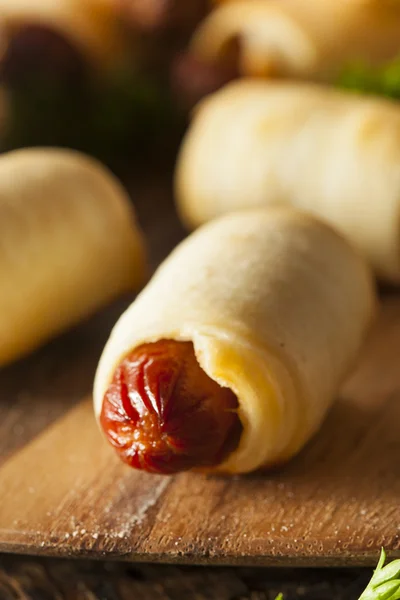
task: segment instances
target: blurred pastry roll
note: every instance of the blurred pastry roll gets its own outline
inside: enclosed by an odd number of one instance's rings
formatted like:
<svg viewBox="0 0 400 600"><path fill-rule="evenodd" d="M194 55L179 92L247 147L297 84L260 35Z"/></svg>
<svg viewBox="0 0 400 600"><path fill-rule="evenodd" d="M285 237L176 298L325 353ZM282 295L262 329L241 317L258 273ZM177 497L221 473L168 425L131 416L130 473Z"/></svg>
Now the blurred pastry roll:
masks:
<svg viewBox="0 0 400 600"><path fill-rule="evenodd" d="M167 29L177 32L191 32L201 19L206 13L211 0L119 0L122 11L126 14L129 20L134 27L139 29L153 31L159 29Z"/></svg>
<svg viewBox="0 0 400 600"><path fill-rule="evenodd" d="M46 43L47 53L43 55L43 60L55 61L57 57L52 54L60 52L60 41L56 40L55 35L70 46L70 53L75 51L82 60L92 66L101 69L116 65L123 60L127 51L127 40L114 2L103 0L0 0L0 23L3 38L1 50L3 54L9 52L8 47L17 43L21 48L20 52L35 52L35 46L40 45L43 38ZM30 33L33 28L34 34ZM55 39L50 38L51 34ZM3 60L7 60L6 55Z"/></svg>
<svg viewBox="0 0 400 600"><path fill-rule="evenodd" d="M321 217L336 227L361 249L381 278L400 284L400 107L396 102L351 94L312 84L267 82L259 80L236 81L202 102L198 108L181 150L176 173L176 192L181 218L191 228L226 212L274 203L291 204Z"/></svg>
<svg viewBox="0 0 400 600"><path fill-rule="evenodd" d="M72 151L49 149L26 149L0 156L0 366L10 362L29 352L47 340L83 319L122 293L137 289L145 278L145 258L143 240L125 191L111 173L94 160Z"/></svg>
<svg viewBox="0 0 400 600"><path fill-rule="evenodd" d="M356 356L369 324L375 303L373 283L368 267L352 246L330 228L312 217L291 209L259 209L225 216L204 226L180 244L160 267L149 284L118 321L104 350L97 372L94 390L95 411L105 435L122 459L131 466L157 473L172 473L193 468L232 473L243 473L284 462L297 453L318 428Z"/></svg>
<svg viewBox="0 0 400 600"><path fill-rule="evenodd" d="M227 2L221 2L200 25L194 34L189 51L197 59L213 64L223 63L233 44L237 43L238 72L243 75L260 76L283 76L326 80L336 76L349 62L362 60L371 65L380 64L393 58L400 52L400 3L390 0L238 0Z"/></svg>

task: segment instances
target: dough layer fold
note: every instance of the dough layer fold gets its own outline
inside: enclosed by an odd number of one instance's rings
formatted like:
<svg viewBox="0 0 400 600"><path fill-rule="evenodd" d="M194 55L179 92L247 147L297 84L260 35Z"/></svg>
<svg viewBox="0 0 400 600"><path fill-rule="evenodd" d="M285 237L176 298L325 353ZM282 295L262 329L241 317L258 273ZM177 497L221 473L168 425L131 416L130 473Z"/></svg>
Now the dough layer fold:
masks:
<svg viewBox="0 0 400 600"><path fill-rule="evenodd" d="M291 209L262 209L229 215L205 225L179 245L159 268L151 281L116 324L99 363L94 389L95 413L100 416L105 393L119 364L133 350L144 343L166 339L192 341L199 364L210 377L236 394L239 404L238 413L244 429L239 446L217 470L232 473L242 473L287 461L306 443L319 426L337 391L339 385L354 360L373 312L375 296L370 272L363 260L343 238L317 220Z"/></svg>
<svg viewBox="0 0 400 600"><path fill-rule="evenodd" d="M144 281L146 271L144 242L125 190L109 171L95 160L73 151L50 149L28 149L11 152L0 157L0 366L22 356L57 334L78 322L120 294L138 288Z"/></svg>
<svg viewBox="0 0 400 600"><path fill-rule="evenodd" d="M272 204L289 204L318 216L336 227L361 249L381 278L400 284L400 106L394 102L337 91L324 86L296 83L276 83L250 79L233 83L202 102L198 108L181 150L176 173L176 193L179 211L184 222L191 228L229 211Z"/></svg>

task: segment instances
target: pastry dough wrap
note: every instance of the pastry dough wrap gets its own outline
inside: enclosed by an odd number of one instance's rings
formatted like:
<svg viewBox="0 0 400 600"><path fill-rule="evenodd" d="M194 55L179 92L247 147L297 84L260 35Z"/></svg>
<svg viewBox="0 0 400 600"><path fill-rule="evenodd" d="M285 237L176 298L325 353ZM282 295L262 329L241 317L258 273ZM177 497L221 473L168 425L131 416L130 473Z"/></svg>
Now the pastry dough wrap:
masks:
<svg viewBox="0 0 400 600"><path fill-rule="evenodd" d="M121 7L128 15L134 27L152 32L164 29L172 31L176 34L186 34L192 32L194 27L198 24L205 15L209 6L209 0L119 0Z"/></svg>
<svg viewBox="0 0 400 600"><path fill-rule="evenodd" d="M53 336L73 325L123 292L137 288L143 282L145 271L143 242L125 191L111 174L96 161L72 151L47 149L28 149L11 152L0 157L0 364L3 365L27 353Z"/></svg>
<svg viewBox="0 0 400 600"><path fill-rule="evenodd" d="M83 56L94 64L101 68L115 65L118 61L123 59L127 51L127 41L115 7L110 3L98 0L0 0L0 23L2 27L2 34L10 37L23 26L34 24L44 26L60 34L81 51ZM3 40L2 49L6 46Z"/></svg>
<svg viewBox="0 0 400 600"><path fill-rule="evenodd" d="M96 416L100 416L104 395L119 364L133 350L143 343L167 339L192 342L198 362L207 375L236 394L239 404L238 412L243 428L239 446L216 471L242 473L283 462L295 454L318 428L337 391L338 386L355 358L373 311L374 293L370 272L363 260L344 239L318 220L292 209L257 209L225 216L204 226L180 244L160 267L149 284L118 321L104 350L95 379L94 400Z"/></svg>
<svg viewBox="0 0 400 600"><path fill-rule="evenodd" d="M315 79L329 79L336 75L349 61L362 60L372 65L390 60L400 52L400 5L390 0L373 1L335 0L239 0L235 2L222 2L200 25L192 38L190 50L197 58L214 63L222 59L231 42L238 39L240 43L239 70L242 75L301 77Z"/></svg>
<svg viewBox="0 0 400 600"><path fill-rule="evenodd" d="M182 148L176 174L176 190L179 210L185 223L193 227L228 211L274 203L290 203L324 218L340 230L362 250L380 276L392 282L400 283L400 109L399 104L382 99L368 98L310 84L264 82L259 80L246 80L230 84L200 105Z"/></svg>

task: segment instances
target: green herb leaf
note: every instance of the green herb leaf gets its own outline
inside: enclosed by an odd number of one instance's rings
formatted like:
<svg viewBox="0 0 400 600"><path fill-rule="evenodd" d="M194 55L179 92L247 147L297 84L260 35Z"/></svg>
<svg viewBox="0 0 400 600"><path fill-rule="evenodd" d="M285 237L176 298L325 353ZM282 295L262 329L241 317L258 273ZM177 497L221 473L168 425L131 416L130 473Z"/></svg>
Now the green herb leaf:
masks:
<svg viewBox="0 0 400 600"><path fill-rule="evenodd" d="M382 548L379 562L367 587L358 600L400 600L400 560L396 560L384 566L386 554Z"/></svg>
<svg viewBox="0 0 400 600"><path fill-rule="evenodd" d="M378 68L374 68L358 62L348 65L344 68L337 81L337 86L350 90L363 93L380 95L395 99L400 99L400 57L383 66Z"/></svg>
<svg viewBox="0 0 400 600"><path fill-rule="evenodd" d="M394 580L398 580L400 573L400 560L395 560L379 570L373 577L375 586L379 585L385 581Z"/></svg>

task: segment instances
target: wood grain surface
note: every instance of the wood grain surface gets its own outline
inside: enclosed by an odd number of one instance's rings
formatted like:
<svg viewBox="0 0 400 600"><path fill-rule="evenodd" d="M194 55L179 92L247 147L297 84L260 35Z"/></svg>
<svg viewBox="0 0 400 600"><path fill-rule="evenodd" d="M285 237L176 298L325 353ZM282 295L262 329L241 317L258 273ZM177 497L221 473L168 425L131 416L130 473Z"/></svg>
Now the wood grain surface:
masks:
<svg viewBox="0 0 400 600"><path fill-rule="evenodd" d="M206 564L285 565L375 565L380 547L384 545L392 556L400 554L400 365L400 296L393 293L384 296L382 310L354 374L348 379L320 432L297 458L280 470L270 474L228 478L183 474L169 479L133 471L121 464L101 437L92 414L90 392L96 363L111 326L129 299L118 302L73 331L56 340L21 363L0 372L0 551L60 556L119 557L127 560ZM151 246L153 265L157 264L184 235L173 212L168 180L147 185L138 183L130 187Z"/></svg>

